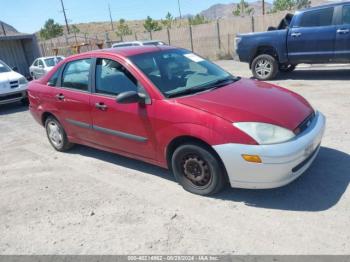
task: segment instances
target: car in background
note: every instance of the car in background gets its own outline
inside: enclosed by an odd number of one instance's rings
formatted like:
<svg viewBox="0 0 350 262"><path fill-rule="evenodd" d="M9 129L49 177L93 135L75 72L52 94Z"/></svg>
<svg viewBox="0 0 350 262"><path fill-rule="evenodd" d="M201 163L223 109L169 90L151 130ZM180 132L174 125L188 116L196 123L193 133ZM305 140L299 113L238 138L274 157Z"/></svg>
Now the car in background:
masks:
<svg viewBox="0 0 350 262"><path fill-rule="evenodd" d="M60 56L51 56L47 57L41 57L36 59L30 67L29 69L31 77L34 79L38 79L43 76L47 74L52 68L65 58L66 57Z"/></svg>
<svg viewBox="0 0 350 262"><path fill-rule="evenodd" d="M164 42L156 40L150 40L148 41L140 41L122 42L116 43L112 45L112 48L116 48L132 46L144 46L151 45L155 46L162 45L167 45Z"/></svg>
<svg viewBox="0 0 350 262"><path fill-rule="evenodd" d="M28 82L24 76L15 71L10 68L7 64L0 60L0 105L5 104L12 103L20 101L24 104L27 104L27 91L26 93Z"/></svg>
<svg viewBox="0 0 350 262"><path fill-rule="evenodd" d="M35 120L46 128L47 138L56 151L66 151L75 143L90 146L148 162L172 170L178 182L188 191L202 195L218 193L228 182L232 187L249 188L272 188L285 185L296 179L307 170L318 154L325 127L325 117L317 111L301 96L278 86L254 80L233 76L215 64L187 50L164 45L131 47L93 51L69 57L55 68L46 76L29 84L30 110Z"/></svg>
<svg viewBox="0 0 350 262"><path fill-rule="evenodd" d="M309 64L332 63L350 63L350 2L344 1L310 8L298 11L293 15L288 13L277 28L269 27L269 31L256 33L242 34L237 35L236 40L236 51L239 57L240 61L249 63L250 67L255 78L262 80L274 79L278 72L288 73L293 71L298 64L303 63Z"/></svg>

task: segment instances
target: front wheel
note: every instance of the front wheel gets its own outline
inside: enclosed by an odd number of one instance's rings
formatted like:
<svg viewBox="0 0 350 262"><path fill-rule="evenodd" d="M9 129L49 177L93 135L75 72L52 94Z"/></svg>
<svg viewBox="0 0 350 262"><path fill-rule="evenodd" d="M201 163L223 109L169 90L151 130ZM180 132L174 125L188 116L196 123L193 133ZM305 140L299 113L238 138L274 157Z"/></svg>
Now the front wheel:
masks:
<svg viewBox="0 0 350 262"><path fill-rule="evenodd" d="M73 144L69 142L65 131L62 126L59 122L58 120L51 116L50 115L45 122L45 127L47 135L48 138L50 143L54 148L56 150L62 152L69 150L73 145Z"/></svg>
<svg viewBox="0 0 350 262"><path fill-rule="evenodd" d="M223 189L226 184L226 179L225 172L220 162L214 154L204 147L196 144L186 144L178 147L173 154L172 159L172 169L177 180L182 186L186 190L192 193L200 195L211 195L216 193Z"/></svg>
<svg viewBox="0 0 350 262"><path fill-rule="evenodd" d="M253 61L251 67L254 77L260 80L270 80L274 78L277 74L279 69L278 67L278 63L277 61L273 56L265 54L264 54L257 56Z"/></svg>

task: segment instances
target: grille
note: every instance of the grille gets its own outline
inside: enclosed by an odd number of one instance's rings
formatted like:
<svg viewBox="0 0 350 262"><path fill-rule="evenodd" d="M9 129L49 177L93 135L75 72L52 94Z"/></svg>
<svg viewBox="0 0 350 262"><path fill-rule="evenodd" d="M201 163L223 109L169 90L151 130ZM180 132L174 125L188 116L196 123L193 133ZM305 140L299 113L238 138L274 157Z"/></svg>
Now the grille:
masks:
<svg viewBox="0 0 350 262"><path fill-rule="evenodd" d="M303 121L295 130L294 133L297 135L301 133L307 129L310 125L314 119L315 117L315 112L313 112L304 120Z"/></svg>
<svg viewBox="0 0 350 262"><path fill-rule="evenodd" d="M10 87L13 88L17 88L19 86L19 82L17 81L11 81L10 83Z"/></svg>

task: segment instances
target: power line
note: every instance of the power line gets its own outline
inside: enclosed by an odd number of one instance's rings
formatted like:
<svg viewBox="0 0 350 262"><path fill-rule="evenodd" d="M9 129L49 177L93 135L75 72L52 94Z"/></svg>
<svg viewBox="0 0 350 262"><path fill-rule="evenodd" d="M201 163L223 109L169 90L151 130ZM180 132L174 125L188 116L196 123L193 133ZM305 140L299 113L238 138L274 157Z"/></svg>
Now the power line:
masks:
<svg viewBox="0 0 350 262"><path fill-rule="evenodd" d="M59 0L61 1L62 9L62 11L64 15L65 23L66 23L67 33L70 34L70 32L67 19L66 12L65 13L66 9L64 7L63 0Z"/></svg>
<svg viewBox="0 0 350 262"><path fill-rule="evenodd" d="M110 20L112 31L114 31L114 27L113 22L111 11L110 5L108 2L108 6L109 12Z"/></svg>

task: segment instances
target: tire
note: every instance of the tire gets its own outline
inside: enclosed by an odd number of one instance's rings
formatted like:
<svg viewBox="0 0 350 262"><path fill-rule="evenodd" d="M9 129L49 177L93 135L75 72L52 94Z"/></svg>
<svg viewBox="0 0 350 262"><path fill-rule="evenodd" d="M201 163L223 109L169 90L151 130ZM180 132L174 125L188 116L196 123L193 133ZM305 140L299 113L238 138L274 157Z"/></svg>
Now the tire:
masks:
<svg viewBox="0 0 350 262"><path fill-rule="evenodd" d="M57 119L51 116L50 116L46 119L45 123L45 127L48 139L50 143L56 151L63 152L69 150L74 144L70 143L68 139L65 131L62 126Z"/></svg>
<svg viewBox="0 0 350 262"><path fill-rule="evenodd" d="M28 106L29 105L29 101L28 97L26 97L22 99L21 102L23 106Z"/></svg>
<svg viewBox="0 0 350 262"><path fill-rule="evenodd" d="M288 73L294 71L296 67L296 65L286 64L281 64L279 67L280 72L284 73Z"/></svg>
<svg viewBox="0 0 350 262"><path fill-rule="evenodd" d="M255 78L259 80L270 80L276 77L277 74L279 69L277 60L272 56L267 54L263 54L258 56L253 60L251 67L252 72Z"/></svg>
<svg viewBox="0 0 350 262"><path fill-rule="evenodd" d="M211 195L217 193L222 190L227 183L226 174L222 165L215 155L203 146L195 144L185 144L178 147L173 153L171 161L172 169L175 177L185 190L198 195Z"/></svg>

